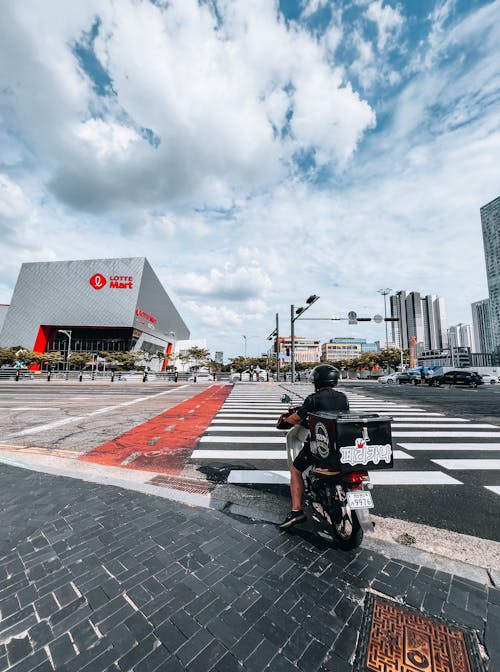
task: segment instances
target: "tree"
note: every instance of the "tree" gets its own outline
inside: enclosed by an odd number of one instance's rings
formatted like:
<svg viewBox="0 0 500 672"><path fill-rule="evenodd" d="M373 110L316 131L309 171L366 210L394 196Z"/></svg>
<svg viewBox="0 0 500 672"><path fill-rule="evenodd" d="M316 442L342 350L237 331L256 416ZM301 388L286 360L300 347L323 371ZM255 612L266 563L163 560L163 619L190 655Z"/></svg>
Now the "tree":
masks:
<svg viewBox="0 0 500 672"><path fill-rule="evenodd" d="M207 364L210 358L210 354L209 350L196 346L194 346L186 351L187 361L193 361L194 365L190 368L197 370L203 365Z"/></svg>
<svg viewBox="0 0 500 672"><path fill-rule="evenodd" d="M18 351L22 348L18 347L11 347L9 348L0 348L0 366L14 366L17 360L16 353Z"/></svg>
<svg viewBox="0 0 500 672"><path fill-rule="evenodd" d="M70 354L68 363L69 367L74 368L78 370L82 370L88 366L93 359L92 353L80 353L74 352Z"/></svg>

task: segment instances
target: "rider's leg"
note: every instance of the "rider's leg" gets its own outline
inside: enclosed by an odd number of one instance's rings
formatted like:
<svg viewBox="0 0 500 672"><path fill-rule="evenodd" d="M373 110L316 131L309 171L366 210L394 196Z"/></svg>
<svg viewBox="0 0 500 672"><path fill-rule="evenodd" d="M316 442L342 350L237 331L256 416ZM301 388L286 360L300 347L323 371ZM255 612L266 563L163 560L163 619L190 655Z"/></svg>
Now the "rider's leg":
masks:
<svg viewBox="0 0 500 672"><path fill-rule="evenodd" d="M303 479L302 474L296 467L292 465L290 469L290 487L292 503L292 510L301 510L302 506L304 491L304 483Z"/></svg>

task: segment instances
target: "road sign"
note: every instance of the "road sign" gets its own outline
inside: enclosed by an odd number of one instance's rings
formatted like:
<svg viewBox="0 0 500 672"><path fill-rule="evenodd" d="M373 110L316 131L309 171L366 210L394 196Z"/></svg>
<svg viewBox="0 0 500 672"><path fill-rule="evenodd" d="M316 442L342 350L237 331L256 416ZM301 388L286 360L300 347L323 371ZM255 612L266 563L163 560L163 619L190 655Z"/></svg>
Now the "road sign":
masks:
<svg viewBox="0 0 500 672"><path fill-rule="evenodd" d="M373 317L373 320L377 323L381 323L383 321L383 317L381 315L377 314Z"/></svg>
<svg viewBox="0 0 500 672"><path fill-rule="evenodd" d="M357 313L354 311L350 311L348 314L348 323L352 325L353 324L357 324Z"/></svg>

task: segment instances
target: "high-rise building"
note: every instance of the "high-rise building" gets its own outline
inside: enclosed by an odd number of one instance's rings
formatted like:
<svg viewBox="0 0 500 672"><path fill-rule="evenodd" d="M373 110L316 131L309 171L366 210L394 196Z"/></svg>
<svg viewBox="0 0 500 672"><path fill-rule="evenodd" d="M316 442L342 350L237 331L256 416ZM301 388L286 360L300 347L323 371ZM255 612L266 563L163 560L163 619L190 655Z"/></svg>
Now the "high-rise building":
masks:
<svg viewBox="0 0 500 672"><path fill-rule="evenodd" d="M444 299L434 295L421 296L419 292L407 292L402 290L390 297L391 317L399 319L392 323L392 341L403 349L408 349L411 337L415 337L421 348L430 349L441 349L447 347L448 341L447 337Z"/></svg>
<svg viewBox="0 0 500 672"><path fill-rule="evenodd" d="M472 316L474 335L474 339L477 353L493 353L491 310L489 298L480 301L472 303L471 307L472 311Z"/></svg>
<svg viewBox="0 0 500 672"><path fill-rule="evenodd" d="M481 221L485 254L486 269L490 303L491 325L491 330L493 351L500 357L500 197L497 198L480 208Z"/></svg>
<svg viewBox="0 0 500 672"><path fill-rule="evenodd" d="M451 348L468 348L472 351L475 351L475 347L473 330L471 325L460 323L454 326L450 326L448 330L448 343Z"/></svg>

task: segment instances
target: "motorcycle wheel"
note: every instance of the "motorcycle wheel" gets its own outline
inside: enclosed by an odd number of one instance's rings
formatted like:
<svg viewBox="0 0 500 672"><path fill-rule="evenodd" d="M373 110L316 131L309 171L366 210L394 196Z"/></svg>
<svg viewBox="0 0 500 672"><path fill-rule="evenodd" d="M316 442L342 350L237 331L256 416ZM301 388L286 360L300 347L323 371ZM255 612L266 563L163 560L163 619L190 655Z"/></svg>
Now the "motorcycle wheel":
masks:
<svg viewBox="0 0 500 672"><path fill-rule="evenodd" d="M339 516L332 510L329 516L331 520L329 527L333 535L336 545L343 550L350 550L359 546L363 538L363 530L360 525L356 512L349 508L346 501L340 502L338 498L338 493L336 493L335 499L341 510L341 520L337 523L333 521Z"/></svg>

